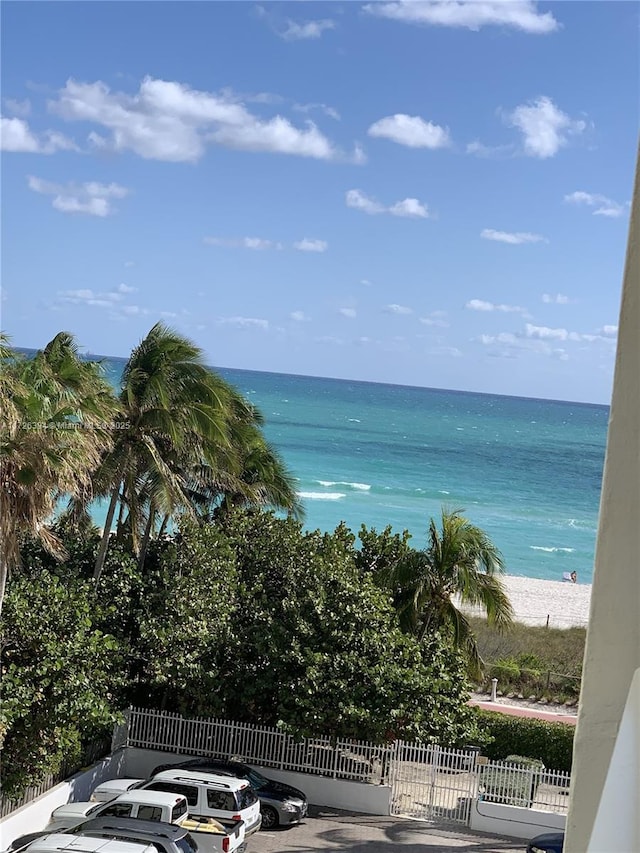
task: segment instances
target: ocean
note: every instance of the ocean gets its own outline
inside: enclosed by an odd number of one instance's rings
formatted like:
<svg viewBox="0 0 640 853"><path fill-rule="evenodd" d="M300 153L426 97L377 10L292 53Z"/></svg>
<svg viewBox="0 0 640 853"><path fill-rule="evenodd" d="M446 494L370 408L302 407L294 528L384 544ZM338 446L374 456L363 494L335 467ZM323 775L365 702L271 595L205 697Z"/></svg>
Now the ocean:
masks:
<svg viewBox="0 0 640 853"><path fill-rule="evenodd" d="M265 435L281 454L294 477L306 510L305 528L331 531L343 520L356 534L362 523L380 530L390 524L395 532L410 531L414 548L424 547L430 518L439 516L442 508L463 509L468 519L485 530L503 554L508 574L560 581L564 572L576 571L579 583L591 583L609 408L605 406L231 369L215 368L261 410L266 420ZM104 361L108 379L117 384L125 362L119 358Z"/></svg>

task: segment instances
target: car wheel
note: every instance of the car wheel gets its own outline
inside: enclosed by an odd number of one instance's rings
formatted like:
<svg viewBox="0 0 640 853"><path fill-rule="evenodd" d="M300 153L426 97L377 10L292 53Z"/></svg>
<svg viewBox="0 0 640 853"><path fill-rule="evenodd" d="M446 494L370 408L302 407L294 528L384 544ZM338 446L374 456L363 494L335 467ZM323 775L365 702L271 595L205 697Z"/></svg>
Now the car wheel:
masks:
<svg viewBox="0 0 640 853"><path fill-rule="evenodd" d="M261 809L262 819L261 829L271 829L278 825L278 816L276 810L269 806L265 806Z"/></svg>

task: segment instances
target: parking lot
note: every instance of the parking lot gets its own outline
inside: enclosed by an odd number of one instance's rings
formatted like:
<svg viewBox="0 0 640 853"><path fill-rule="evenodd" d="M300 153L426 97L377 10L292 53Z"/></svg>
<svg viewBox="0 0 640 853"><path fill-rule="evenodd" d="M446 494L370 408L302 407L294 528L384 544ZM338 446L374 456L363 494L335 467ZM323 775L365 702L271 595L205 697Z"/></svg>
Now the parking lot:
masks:
<svg viewBox="0 0 640 853"><path fill-rule="evenodd" d="M308 816L301 825L282 830L260 831L249 840L247 853L311 853L315 851L339 851L343 853L387 853L400 847L403 853L435 853L454 850L481 853L500 853L504 851L525 851L526 842L502 838L493 838L449 825L435 825L401 818L383 817L356 814L325 808L312 808Z"/></svg>

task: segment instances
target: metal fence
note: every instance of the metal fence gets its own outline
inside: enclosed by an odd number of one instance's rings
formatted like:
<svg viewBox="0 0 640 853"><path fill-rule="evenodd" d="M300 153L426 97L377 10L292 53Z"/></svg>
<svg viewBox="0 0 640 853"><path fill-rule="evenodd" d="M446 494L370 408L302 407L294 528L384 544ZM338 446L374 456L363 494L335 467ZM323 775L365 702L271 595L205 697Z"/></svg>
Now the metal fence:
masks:
<svg viewBox="0 0 640 853"><path fill-rule="evenodd" d="M65 762L56 773L48 774L38 785L27 788L21 798L12 799L0 794L0 818L4 818L21 807L31 802L83 768L108 755L110 751L111 738L106 738L87 745L80 756L73 760Z"/></svg>
<svg viewBox="0 0 640 853"><path fill-rule="evenodd" d="M427 745L398 741L389 778L392 786L391 803L391 815L412 817L423 820L447 820L467 824L472 800L476 794L477 786L476 769L478 749L463 749L443 748L436 745Z"/></svg>
<svg viewBox="0 0 640 853"><path fill-rule="evenodd" d="M566 814L568 807L570 783L570 773L541 769L504 762L491 762L478 768L478 792L485 801Z"/></svg>
<svg viewBox="0 0 640 853"><path fill-rule="evenodd" d="M225 758L232 756L238 759L280 769L323 775L335 778L379 784L383 782L387 773L394 746L381 746L349 739L333 740L327 737L297 739L275 728L217 719L186 719L177 714L141 709L131 709L127 714L126 737L120 737L120 745L161 750L172 752Z"/></svg>

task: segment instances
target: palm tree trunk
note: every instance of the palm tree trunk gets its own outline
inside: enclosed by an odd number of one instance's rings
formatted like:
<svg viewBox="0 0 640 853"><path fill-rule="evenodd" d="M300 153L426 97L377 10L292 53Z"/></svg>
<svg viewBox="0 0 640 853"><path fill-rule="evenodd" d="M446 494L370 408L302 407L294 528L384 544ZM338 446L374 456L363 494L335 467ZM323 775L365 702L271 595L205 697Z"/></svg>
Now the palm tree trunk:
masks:
<svg viewBox="0 0 640 853"><path fill-rule="evenodd" d="M149 513L138 557L138 570L144 575L144 566L151 533L154 523L156 512L152 504L149 508Z"/></svg>
<svg viewBox="0 0 640 853"><path fill-rule="evenodd" d="M158 539L161 539L164 534L170 517L169 514L165 514L162 521L160 529L158 535Z"/></svg>
<svg viewBox="0 0 640 853"><path fill-rule="evenodd" d="M96 559L93 578L95 586L98 585L103 569L109 542L112 523L116 507L120 492L120 482L119 480L117 486L113 489L100 545Z"/></svg>
<svg viewBox="0 0 640 853"><path fill-rule="evenodd" d="M124 523L123 525L125 506L125 494L126 488L124 485L120 497L120 503L116 528L116 544L121 545L124 537Z"/></svg>
<svg viewBox="0 0 640 853"><path fill-rule="evenodd" d="M8 566L7 562L4 558L4 555L0 555L0 614L2 613L2 609L5 592L7 576L8 576Z"/></svg>

